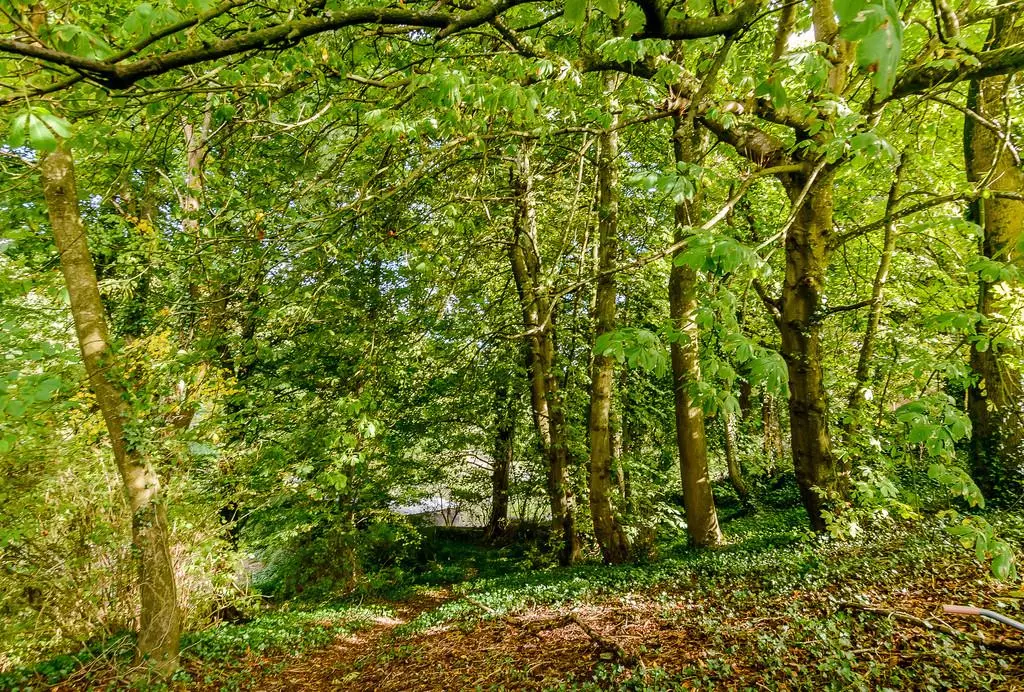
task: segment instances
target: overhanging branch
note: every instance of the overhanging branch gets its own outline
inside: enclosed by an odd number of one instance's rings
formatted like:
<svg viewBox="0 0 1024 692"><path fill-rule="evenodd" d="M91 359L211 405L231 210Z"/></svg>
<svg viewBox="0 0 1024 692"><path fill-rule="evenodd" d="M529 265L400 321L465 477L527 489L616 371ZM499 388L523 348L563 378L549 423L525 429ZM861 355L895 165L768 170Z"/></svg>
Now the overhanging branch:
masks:
<svg viewBox="0 0 1024 692"><path fill-rule="evenodd" d="M981 79L1016 72L1024 68L1024 42L1003 48L987 51L971 57L971 61L944 61L939 65L928 65L907 71L897 79L894 89L889 99L896 99L921 93L935 86L952 84L969 80Z"/></svg>

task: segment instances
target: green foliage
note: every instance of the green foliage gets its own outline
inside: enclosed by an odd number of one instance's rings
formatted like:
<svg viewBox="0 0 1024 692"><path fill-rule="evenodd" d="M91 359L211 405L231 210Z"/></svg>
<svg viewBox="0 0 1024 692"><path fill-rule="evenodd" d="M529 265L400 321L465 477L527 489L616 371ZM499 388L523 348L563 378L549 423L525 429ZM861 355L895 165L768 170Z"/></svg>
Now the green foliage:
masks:
<svg viewBox="0 0 1024 692"><path fill-rule="evenodd" d="M857 63L871 74L872 81L882 97L889 96L894 85L903 42L903 26L898 5L892 0L873 2L866 0L841 0L835 5L843 38L857 43Z"/></svg>
<svg viewBox="0 0 1024 692"><path fill-rule="evenodd" d="M71 135L71 126L69 122L41 106L31 106L13 116L9 124L6 142L12 147L22 147L27 146L43 152L52 152L56 150L59 138L64 139Z"/></svg>
<svg viewBox="0 0 1024 692"><path fill-rule="evenodd" d="M685 250L674 259L677 266L688 266L694 269L705 271L721 276L733 273L741 269L756 270L763 266L763 262L757 253L731 237L710 234L694 235Z"/></svg>
<svg viewBox="0 0 1024 692"><path fill-rule="evenodd" d="M621 328L603 334L595 340L594 350L597 354L614 357L619 363L628 363L630 367L637 367L654 373L659 378L665 374L668 364L667 350L657 335L645 329L629 328Z"/></svg>
<svg viewBox="0 0 1024 692"><path fill-rule="evenodd" d="M183 641L183 648L188 657L211 663L229 660L249 655L270 655L284 653L295 655L327 645L341 635L353 632L365 627L377 617L388 614L387 609L354 606L320 608L313 610L286 611L262 614L250 622L237 625L222 625L191 634Z"/></svg>
<svg viewBox="0 0 1024 692"><path fill-rule="evenodd" d="M38 161L63 143L75 155L79 203L113 343L109 376L124 389L125 442L166 480L179 592L191 649L204 659L301 650L327 642L347 616L274 612L246 625L202 629L222 607L252 610L253 586L269 600L307 602L449 584L503 612L525 602L562 604L685 580L716 590L746 584L785 599L788 589L822 588L876 564L854 554L886 536L912 539L910 571L927 551L950 558L958 545L931 531L934 511L973 511L952 529L1001 580L1014 576L1015 541L989 513L963 456L971 434L964 393L979 382L967 350L994 355L1019 372L1021 266L1015 255L977 256L986 229L964 217L979 180L965 173L965 89L947 74L943 100L889 97L903 75L979 64L986 23L965 24L957 40L934 41L935 7L882 0L839 0L840 37L855 44L856 56L839 94L827 93L830 72L849 46L815 33L805 7L781 56L772 50L778 12L752 13L737 32L691 39L638 38L649 19L636 1L570 0L564 4L388 5L387 13L432 14L424 26L361 24L301 37L298 30L365 7L338 0L300 11L286 3L217 5L210 0L78 3L37 15L20 0L0 12L0 106L7 127L0 224L0 667L7 670L121 631L138 619L129 525L104 422L84 374L40 185ZM685 547L668 346L685 342L699 353L700 376L684 386L706 415L711 479L724 477L725 418L737 423L737 450L754 497L749 505L714 480L722 514L800 505L791 463L770 438L806 423L776 405L790 394L789 374L820 365L834 454L851 473L849 498L837 493L828 536L810 539L800 510L728 524L728 547L704 554ZM590 536L586 468L591 357L616 359L612 425L623 488L614 503L641 565L558 569L548 525L547 468L524 352L531 310L553 350L547 404L563 420L580 532ZM618 225L615 236L616 327L596 339L591 307L595 277L598 140L617 118ZM498 449L511 449L511 526L499 551L451 540L391 510L440 497L468 523L486 522ZM845 620L787 612L794 628L822 659L808 674L856 688ZM695 272L697 304L684 334L668 308L666 251L680 234L691 234L673 261ZM857 371L887 214L897 239L865 376ZM168 53L228 48L248 33L285 26L289 30L244 50L161 73ZM739 8L693 3L670 9L669 26L716 25ZM728 656L708 651L703 666L651 686L730 681ZM1011 88L999 113L984 113L1013 139L1022 113ZM676 124L695 125L692 162L675 162ZM510 274L509 251L517 243L529 251L530 286ZM459 602L422 616L418 627L474 612ZM127 92L117 75L141 62L155 69ZM1004 303L998 310L977 310L979 279ZM28 43L68 54L60 65L25 54ZM756 642L767 659L791 643L767 634ZM626 684L622 670L606 665L594 685ZM57 660L41 675L57 679L82 660ZM863 684L890 688L913 683L895 673ZM991 8L974 0L955 9L962 18ZM810 313L795 314L793 298L809 298ZM498 440L500 420L512 420L510 440ZM468 27L491 6L501 17ZM470 21L441 30L445 14ZM900 160L894 210L887 202ZM694 217L679 229L677 205ZM530 176L515 170L529 151Z"/></svg>
<svg viewBox="0 0 1024 692"><path fill-rule="evenodd" d="M968 516L962 518L959 524L948 528L949 533L959 538L963 547L974 550L977 561L984 563L990 563L993 576L1005 582L1015 582L1018 578L1015 553L1011 544L999 537L995 528L983 517L974 517ZM958 518L956 512L950 512L951 519Z"/></svg>

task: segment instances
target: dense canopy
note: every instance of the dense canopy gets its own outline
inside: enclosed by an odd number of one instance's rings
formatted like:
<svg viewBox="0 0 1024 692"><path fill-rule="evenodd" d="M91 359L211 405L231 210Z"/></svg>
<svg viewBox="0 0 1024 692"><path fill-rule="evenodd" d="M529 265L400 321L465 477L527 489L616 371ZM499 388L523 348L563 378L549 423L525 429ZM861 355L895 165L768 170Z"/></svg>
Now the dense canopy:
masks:
<svg viewBox="0 0 1024 692"><path fill-rule="evenodd" d="M160 677L179 670L179 637L255 607L256 594L276 604L383 592L419 578L425 546L442 540L429 524L462 526L479 545L528 547L530 570L592 562L655 564L680 537L694 556L740 540L727 519L780 515L811 546L841 546L930 527L951 532L995 581L1014 588L1024 509L1024 82L1024 5L1018 0L741 0L398 1L0 0L0 230L0 670L15 670L99 636L135 631L136 662ZM573 615L598 646L601 634ZM621 664L640 659L610 647Z"/></svg>

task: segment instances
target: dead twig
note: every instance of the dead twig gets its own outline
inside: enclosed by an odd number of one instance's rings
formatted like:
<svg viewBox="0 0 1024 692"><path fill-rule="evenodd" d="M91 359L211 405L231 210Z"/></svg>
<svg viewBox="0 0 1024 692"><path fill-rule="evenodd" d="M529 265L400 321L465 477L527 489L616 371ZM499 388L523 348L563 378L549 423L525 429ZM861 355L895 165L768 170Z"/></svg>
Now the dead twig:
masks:
<svg viewBox="0 0 1024 692"><path fill-rule="evenodd" d="M638 667L642 671L646 670L643 661L638 656L613 639L604 635L599 632L573 612L551 620L536 622L527 622L509 615L500 613L485 604L467 596L466 601L488 614L501 619L512 626L523 630L535 637L540 638L539 632L575 624L593 641L603 649L614 654L619 661L625 665Z"/></svg>
<svg viewBox="0 0 1024 692"><path fill-rule="evenodd" d="M614 653L621 663L628 665L639 667L642 672L645 668L643 662L637 655L629 651L616 641L598 632L575 613L569 613L566 617L578 626L596 643L603 648Z"/></svg>

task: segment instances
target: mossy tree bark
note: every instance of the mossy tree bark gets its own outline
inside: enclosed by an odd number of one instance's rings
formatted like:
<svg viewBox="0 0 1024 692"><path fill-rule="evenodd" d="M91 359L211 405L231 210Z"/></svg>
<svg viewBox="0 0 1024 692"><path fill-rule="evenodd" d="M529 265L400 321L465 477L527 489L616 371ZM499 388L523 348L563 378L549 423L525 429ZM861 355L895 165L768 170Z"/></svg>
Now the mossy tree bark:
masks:
<svg viewBox="0 0 1024 692"><path fill-rule="evenodd" d="M506 386L498 386L495 393L495 442L492 463L492 488L491 509L488 524L486 528L486 536L492 541L504 535L508 525L509 495L510 474L514 458L514 441L516 425L516 401Z"/></svg>
<svg viewBox="0 0 1024 692"><path fill-rule="evenodd" d="M581 557L581 545L576 524L576 502L570 481L571 464L561 390L555 369L554 310L549 294L542 280L542 267L538 241L532 171L529 146L524 144L513 168L512 185L516 200L514 220L514 237L509 250L510 262L520 301L526 338L526 356L530 385L531 410L540 442L547 460L547 488L551 509L552 532L561 545L560 562L566 565L576 562Z"/></svg>
<svg viewBox="0 0 1024 692"><path fill-rule="evenodd" d="M613 448L611 417L614 364L613 358L594 349L592 362L589 419L590 454L589 492L591 514L595 534L605 561L613 564L625 562L630 556L629 542L618 517L613 499L615 484L611 475ZM612 272L618 255L618 149L617 116L613 116L611 125L600 134L597 167L598 205L597 276L594 315L594 342L615 329L616 309L616 278ZM618 78L610 74L606 79L606 90L613 95ZM618 111L614 97L608 100L611 113Z"/></svg>
<svg viewBox="0 0 1024 692"><path fill-rule="evenodd" d="M893 216L899 197L899 188L905 157L898 166L886 201L884 233L882 249L872 286L872 293L867 323L862 341L855 373L855 383L848 397L848 412L844 428L847 435L855 433L859 426L860 413L867 399L867 393L872 383L872 379L870 374L875 345L884 305L885 288L887 283L896 246L896 221Z"/></svg>
<svg viewBox="0 0 1024 692"><path fill-rule="evenodd" d="M127 495L132 516L133 551L137 561L141 603L138 645L138 661L162 676L168 676L178 668L180 620L163 489L155 467L129 442L127 430L138 422L129 406L125 384L117 380L118 367L117 356L111 349L105 313L83 223L79 211L73 158L70 150L63 143L55 152L42 156L40 163L44 195L68 293L77 336L90 385L104 419L119 472Z"/></svg>
<svg viewBox="0 0 1024 692"><path fill-rule="evenodd" d="M986 497L996 501L1024 496L1024 385L1020 368L1024 291L1018 277L989 281L979 276L978 310L985 318L979 329L979 338L972 343L970 361L977 380L968 390L968 409L972 424L972 475ZM1007 140L1012 134L1011 77L992 77L970 83L968 106L995 127L982 126L972 118L965 118L964 143L968 179L991 192L972 206L972 215L983 231L982 255L1024 273L1024 200L1000 196L998 192L1024 194L1024 171L1013 143ZM1016 44L1024 38L1024 21L1013 12L994 19L987 46L993 50Z"/></svg>
<svg viewBox="0 0 1024 692"><path fill-rule="evenodd" d="M780 306L781 353L788 368L791 449L795 473L802 501L813 529L820 531L826 529L825 511L833 511L847 496L848 474L832 451L830 436L821 344L820 311L828 261L828 242L832 229L834 172L823 167L814 180L803 174L788 174L786 185L794 204L799 204L786 240L786 268Z"/></svg>
<svg viewBox="0 0 1024 692"><path fill-rule="evenodd" d="M722 537L709 476L704 411L694 397L695 386L701 379L699 356L699 330L696 320L698 305L698 274L693 268L673 262L670 272L669 289L670 317L679 336L671 345L676 433L683 495L688 534L693 544L700 546L713 546L721 542ZM696 161L699 137L693 120L676 117L674 121L673 150L676 163L692 163ZM688 228L698 225L700 198L681 202L675 206L674 242L685 240ZM681 248L672 259L685 251Z"/></svg>

